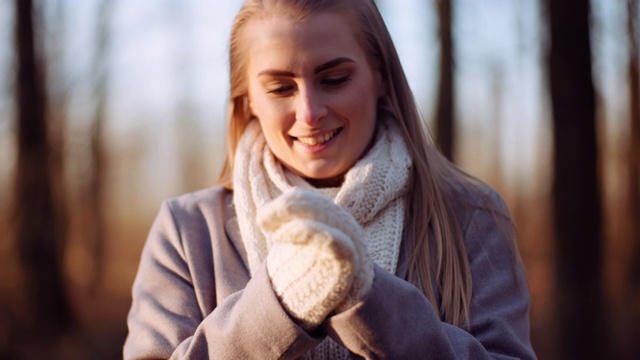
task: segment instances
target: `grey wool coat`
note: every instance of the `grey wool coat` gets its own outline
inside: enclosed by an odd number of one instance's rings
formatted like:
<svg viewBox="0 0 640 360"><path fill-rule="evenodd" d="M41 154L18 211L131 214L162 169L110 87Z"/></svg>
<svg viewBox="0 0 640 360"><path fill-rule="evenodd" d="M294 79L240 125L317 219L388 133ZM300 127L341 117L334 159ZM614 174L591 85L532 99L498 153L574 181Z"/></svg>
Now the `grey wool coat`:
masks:
<svg viewBox="0 0 640 360"><path fill-rule="evenodd" d="M498 228L497 221L508 221L508 213L501 198L489 188L482 189L484 197L465 199L465 206L454 204L463 229L473 284L469 328L460 328L441 321L428 300L417 288L404 280L407 271L406 256L401 256L396 274L392 274L376 266L374 283L370 292L360 303L348 310L329 317L314 333L307 333L288 316L273 292L265 265L251 278L243 261L244 249L238 229L230 191L218 187L189 194L164 202L152 227L142 254L138 272L133 287L133 302L128 318L129 333L124 346L124 359L296 359L317 345L325 336L329 336L350 350L353 358L380 359L535 359L529 336L529 295L523 270L513 241Z"/></svg>

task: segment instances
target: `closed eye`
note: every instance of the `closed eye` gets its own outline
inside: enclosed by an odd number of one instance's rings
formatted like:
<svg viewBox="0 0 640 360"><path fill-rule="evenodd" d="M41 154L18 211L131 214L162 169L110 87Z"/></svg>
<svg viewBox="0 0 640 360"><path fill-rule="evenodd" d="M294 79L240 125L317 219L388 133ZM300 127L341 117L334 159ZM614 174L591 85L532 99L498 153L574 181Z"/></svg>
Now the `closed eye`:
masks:
<svg viewBox="0 0 640 360"><path fill-rule="evenodd" d="M322 84L330 88L337 88L339 87L350 80L351 80L351 76L341 76L343 77L331 78L326 78L321 81Z"/></svg>
<svg viewBox="0 0 640 360"><path fill-rule="evenodd" d="M267 93L270 94L280 96L284 96L288 94L294 90L294 86L290 85L283 85L281 86L275 87L267 90Z"/></svg>

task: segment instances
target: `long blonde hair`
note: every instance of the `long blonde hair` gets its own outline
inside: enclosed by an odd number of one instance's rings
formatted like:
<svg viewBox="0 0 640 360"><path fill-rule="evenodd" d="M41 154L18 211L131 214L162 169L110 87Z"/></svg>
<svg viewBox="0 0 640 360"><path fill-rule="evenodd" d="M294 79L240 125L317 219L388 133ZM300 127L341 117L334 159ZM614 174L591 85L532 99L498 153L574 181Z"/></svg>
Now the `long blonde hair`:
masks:
<svg viewBox="0 0 640 360"><path fill-rule="evenodd" d="M386 95L380 102L378 111L386 112L398 121L409 149L413 162L408 194L405 198L406 212L403 236L403 246L408 256L408 281L420 289L427 297L442 320L457 326L468 324L471 293L471 273L465 249L462 229L456 219L451 202L451 188L448 184L451 179L466 176L441 156L430 141L388 30L373 0L247 0L236 17L231 34L229 59L230 63L230 92L227 157L218 184L231 189L234 158L237 144L251 117L246 96L248 90L246 65L247 55L243 52L242 32L248 22L258 16L280 13L296 19L301 19L315 12L339 10L354 20L354 30L373 67L380 71L386 87Z"/></svg>

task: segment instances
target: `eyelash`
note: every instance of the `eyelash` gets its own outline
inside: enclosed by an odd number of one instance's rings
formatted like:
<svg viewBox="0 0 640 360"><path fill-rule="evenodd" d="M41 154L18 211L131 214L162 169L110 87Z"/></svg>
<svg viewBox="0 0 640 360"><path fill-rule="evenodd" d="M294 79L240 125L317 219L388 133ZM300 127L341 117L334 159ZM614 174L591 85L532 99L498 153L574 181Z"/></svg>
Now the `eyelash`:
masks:
<svg viewBox="0 0 640 360"><path fill-rule="evenodd" d="M326 85L333 88L339 87L341 85L351 80L351 76L342 76L344 77L336 78L329 78L322 81L322 84Z"/></svg>
<svg viewBox="0 0 640 360"><path fill-rule="evenodd" d="M321 81L321 84L331 89L334 89L339 87L345 83L351 80L351 76L345 76L338 78L328 78ZM267 94L272 94L278 96L282 96L295 88L291 85L286 85L279 87L273 89L267 90Z"/></svg>
<svg viewBox="0 0 640 360"><path fill-rule="evenodd" d="M287 85L289 86L283 86L273 89L267 91L268 94L281 95L282 95L293 89L293 86Z"/></svg>

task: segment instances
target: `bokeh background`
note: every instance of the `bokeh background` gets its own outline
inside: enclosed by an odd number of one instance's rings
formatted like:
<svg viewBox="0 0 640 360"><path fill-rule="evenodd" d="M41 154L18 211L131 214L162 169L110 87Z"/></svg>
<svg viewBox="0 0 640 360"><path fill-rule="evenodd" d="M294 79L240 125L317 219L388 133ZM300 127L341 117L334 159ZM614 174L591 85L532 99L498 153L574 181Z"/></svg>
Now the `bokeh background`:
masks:
<svg viewBox="0 0 640 360"><path fill-rule="evenodd" d="M0 0L0 359L121 359L131 287L144 240L162 199L214 185L224 157L229 29L241 0ZM640 141L639 82L640 12L637 0L378 0L426 122L439 145L458 166L496 188L508 200L518 231L518 240L532 295L531 325L534 347L541 359L640 359Z"/></svg>

